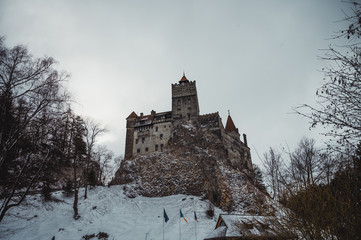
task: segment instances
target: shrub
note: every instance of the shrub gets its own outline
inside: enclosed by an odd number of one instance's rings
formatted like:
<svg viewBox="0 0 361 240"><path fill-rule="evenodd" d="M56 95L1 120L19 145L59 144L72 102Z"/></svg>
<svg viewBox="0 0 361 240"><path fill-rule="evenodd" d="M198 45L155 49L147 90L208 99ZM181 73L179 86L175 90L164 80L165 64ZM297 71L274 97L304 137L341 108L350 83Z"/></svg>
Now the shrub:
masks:
<svg viewBox="0 0 361 240"><path fill-rule="evenodd" d="M41 193L44 201L50 201L51 199L51 189L49 183L45 183L42 188Z"/></svg>
<svg viewBox="0 0 361 240"><path fill-rule="evenodd" d="M206 213L209 218L213 218L214 216L214 208L212 204L210 203L208 206L208 208L206 212Z"/></svg>
<svg viewBox="0 0 361 240"><path fill-rule="evenodd" d="M68 180L64 189L64 193L68 196L72 194L73 192L73 184L72 182Z"/></svg>
<svg viewBox="0 0 361 240"><path fill-rule="evenodd" d="M91 169L91 170L88 175L88 182L91 187L95 187L95 186L97 182L96 175L94 169Z"/></svg>

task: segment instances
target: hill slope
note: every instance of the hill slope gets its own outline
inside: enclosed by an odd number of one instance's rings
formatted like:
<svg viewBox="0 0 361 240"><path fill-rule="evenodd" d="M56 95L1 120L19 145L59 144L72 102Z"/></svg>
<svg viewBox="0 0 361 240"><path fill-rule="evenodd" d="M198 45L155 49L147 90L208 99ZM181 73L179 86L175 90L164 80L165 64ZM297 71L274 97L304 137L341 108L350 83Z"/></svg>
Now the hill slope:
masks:
<svg viewBox="0 0 361 240"><path fill-rule="evenodd" d="M227 153L227 149L224 142L219 136L208 129L209 125L201 126L194 126L190 124L183 124L174 129L170 139L168 149L162 152L155 152L144 155L139 155L132 159L123 160L111 184L120 184L124 185L124 193L130 197L140 196L159 197L181 194L204 196L217 206L223 210L229 212L244 214L273 215L275 210L267 195L254 186L253 170L243 165L241 159L230 159Z"/></svg>
<svg viewBox="0 0 361 240"><path fill-rule="evenodd" d="M72 198L67 198L60 192L56 192L52 195L62 202L42 202L40 195L29 196L23 206L11 210L0 225L0 239L51 239L54 235L56 240L82 239L82 236L104 232L109 234L109 239L163 239L163 207L169 216L169 221L164 224L165 239L172 240L179 240L179 219L181 224L181 231L182 239L195 239L195 228L194 211L196 211L198 219L197 226L197 239L203 239L214 229L216 218L210 220L205 213L208 207L208 201L202 201L197 197L182 195L154 198L143 197L129 198L123 194L122 186L109 187L99 187L89 191L89 198L85 200L81 197L79 203L79 211L81 218L77 220L73 220ZM179 209L181 209L188 222L179 218ZM215 207L215 217L222 211ZM81 188L80 197L84 193Z"/></svg>

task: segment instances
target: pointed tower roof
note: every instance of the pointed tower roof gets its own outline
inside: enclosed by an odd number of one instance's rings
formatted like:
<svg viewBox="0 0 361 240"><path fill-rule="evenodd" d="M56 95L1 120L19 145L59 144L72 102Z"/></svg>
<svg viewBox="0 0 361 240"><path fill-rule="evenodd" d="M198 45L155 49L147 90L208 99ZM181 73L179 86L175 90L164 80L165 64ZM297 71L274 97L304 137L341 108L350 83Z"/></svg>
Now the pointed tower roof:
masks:
<svg viewBox="0 0 361 240"><path fill-rule="evenodd" d="M180 83L185 82L189 82L189 81L186 77L184 72L183 71L183 76L179 82Z"/></svg>
<svg viewBox="0 0 361 240"><path fill-rule="evenodd" d="M132 118L136 118L137 116L137 114L133 111L126 119Z"/></svg>
<svg viewBox="0 0 361 240"><path fill-rule="evenodd" d="M238 129L236 128L234 123L229 113L227 120L225 130L227 132L237 132L238 134Z"/></svg>

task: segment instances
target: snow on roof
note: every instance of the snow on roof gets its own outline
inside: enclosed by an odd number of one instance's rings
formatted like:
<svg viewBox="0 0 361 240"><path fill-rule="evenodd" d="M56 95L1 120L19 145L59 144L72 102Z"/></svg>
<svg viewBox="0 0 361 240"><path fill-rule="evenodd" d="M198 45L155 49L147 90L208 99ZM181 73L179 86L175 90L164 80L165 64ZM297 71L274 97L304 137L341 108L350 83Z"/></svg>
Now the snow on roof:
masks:
<svg viewBox="0 0 361 240"><path fill-rule="evenodd" d="M225 236L227 231L227 227L226 226L222 226L220 227L219 227L213 230L206 238L207 239L218 238L223 237Z"/></svg>

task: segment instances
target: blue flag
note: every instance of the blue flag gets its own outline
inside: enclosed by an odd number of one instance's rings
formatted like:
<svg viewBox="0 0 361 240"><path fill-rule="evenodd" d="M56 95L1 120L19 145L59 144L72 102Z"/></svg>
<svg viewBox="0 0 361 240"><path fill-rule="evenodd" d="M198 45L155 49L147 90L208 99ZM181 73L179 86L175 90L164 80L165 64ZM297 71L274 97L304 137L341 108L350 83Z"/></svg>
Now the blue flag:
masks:
<svg viewBox="0 0 361 240"><path fill-rule="evenodd" d="M169 218L166 213L165 208L164 211L164 220L166 223L169 219Z"/></svg>

